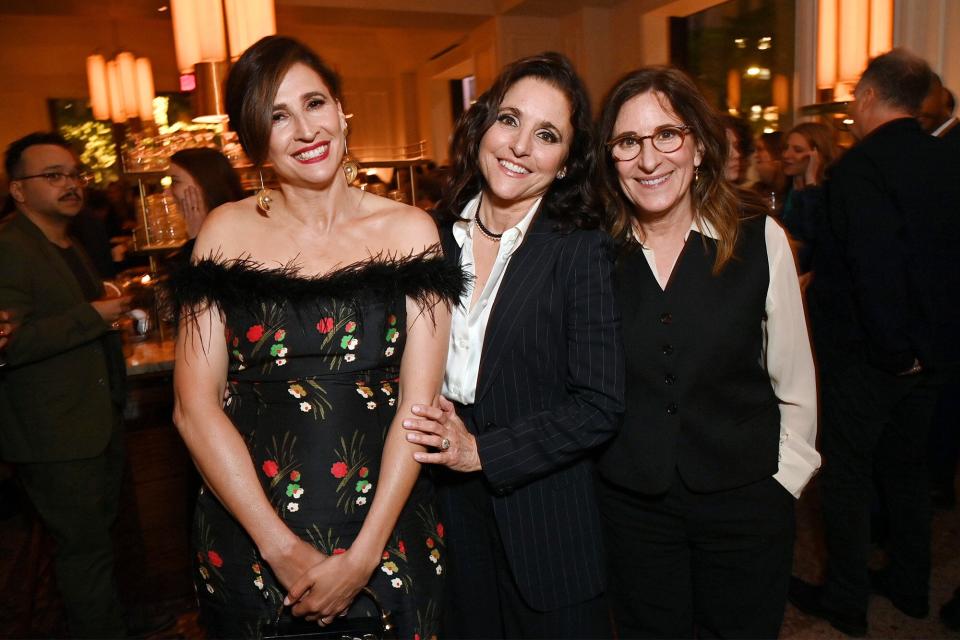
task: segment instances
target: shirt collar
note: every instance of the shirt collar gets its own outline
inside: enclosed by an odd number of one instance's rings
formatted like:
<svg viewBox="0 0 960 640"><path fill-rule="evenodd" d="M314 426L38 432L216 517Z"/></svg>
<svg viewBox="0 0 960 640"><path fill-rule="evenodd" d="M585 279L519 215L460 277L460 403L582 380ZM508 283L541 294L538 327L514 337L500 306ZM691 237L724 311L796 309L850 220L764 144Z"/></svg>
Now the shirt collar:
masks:
<svg viewBox="0 0 960 640"><path fill-rule="evenodd" d="M935 137L939 137L944 131L951 128L955 125L957 121L957 117L951 117L943 123L935 130L930 134Z"/></svg>
<svg viewBox="0 0 960 640"><path fill-rule="evenodd" d="M686 235L687 239L690 232L696 232L711 239L718 240L719 236L711 223L707 220L699 216L695 216L691 223L690 229ZM649 250L643 244L639 237L636 229L633 230L634 238L641 246L645 250Z"/></svg>
<svg viewBox="0 0 960 640"><path fill-rule="evenodd" d="M482 193L477 193L464 207L460 215L460 220L453 225L453 235L458 245L462 247L466 239L473 236L474 222ZM519 246L527 233L541 202L542 197L535 200L526 214L516 225L504 231L504 239L513 239L513 247Z"/></svg>

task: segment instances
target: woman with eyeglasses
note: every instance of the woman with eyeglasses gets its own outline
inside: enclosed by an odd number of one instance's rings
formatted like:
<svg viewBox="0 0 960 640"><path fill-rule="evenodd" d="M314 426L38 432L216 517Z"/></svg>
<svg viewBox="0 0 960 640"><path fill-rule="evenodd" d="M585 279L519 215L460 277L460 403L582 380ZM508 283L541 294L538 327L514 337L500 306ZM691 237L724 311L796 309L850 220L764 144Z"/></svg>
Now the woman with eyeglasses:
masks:
<svg viewBox="0 0 960 640"><path fill-rule="evenodd" d="M601 457L598 488L610 580L609 593L619 637L705 637L776 638L784 613L794 538L794 501L820 464L815 448L816 404L814 371L796 270L785 233L769 216L743 217L724 173L728 143L719 117L686 75L673 68L653 67L634 71L619 81L605 100L599 126L599 177L607 208L607 228L620 247L613 285L622 312L626 367L626 412L622 429Z"/></svg>

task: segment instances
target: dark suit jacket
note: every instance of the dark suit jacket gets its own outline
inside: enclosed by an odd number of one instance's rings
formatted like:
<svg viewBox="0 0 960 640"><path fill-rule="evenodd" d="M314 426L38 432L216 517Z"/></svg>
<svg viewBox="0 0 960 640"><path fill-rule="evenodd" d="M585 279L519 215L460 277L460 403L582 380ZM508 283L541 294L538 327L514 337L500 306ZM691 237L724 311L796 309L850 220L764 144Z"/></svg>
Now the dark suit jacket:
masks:
<svg viewBox="0 0 960 640"><path fill-rule="evenodd" d="M471 428L477 435L479 454L510 567L523 596L534 609L549 611L594 597L605 588L599 518L592 481L592 455L596 447L616 434L623 409L624 369L618 315L612 293L613 250L610 238L600 231L559 232L541 210L532 223L520 247L512 255L492 309L484 338ZM460 250L449 227L442 232L447 258L459 264Z"/></svg>
<svg viewBox="0 0 960 640"><path fill-rule="evenodd" d="M94 456L103 451L111 434L117 405L123 403L123 357L118 337L109 333L109 327L84 297L77 279L55 248L28 218L18 213L0 231L0 307L14 311L19 324L6 349L7 364L0 376L0 454L6 460L16 462L44 462L80 459ZM95 275L92 265L86 267Z"/></svg>
<svg viewBox="0 0 960 640"><path fill-rule="evenodd" d="M859 354L875 366L892 373L909 369L916 357L928 369L960 362L960 307L960 269L957 264L957 240L960 235L960 162L952 156L946 143L923 132L914 118L901 118L877 128L846 153L832 168L826 184L827 206L818 226L814 268L816 275L808 293L815 340L818 349Z"/></svg>

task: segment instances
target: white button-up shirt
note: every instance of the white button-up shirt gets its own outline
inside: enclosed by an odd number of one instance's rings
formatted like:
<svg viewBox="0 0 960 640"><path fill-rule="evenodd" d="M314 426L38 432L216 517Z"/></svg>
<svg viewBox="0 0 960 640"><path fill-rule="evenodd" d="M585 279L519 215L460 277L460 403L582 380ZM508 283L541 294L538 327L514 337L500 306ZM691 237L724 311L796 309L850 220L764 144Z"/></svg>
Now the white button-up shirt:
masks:
<svg viewBox="0 0 960 640"><path fill-rule="evenodd" d="M473 246L474 233L480 233L476 228L476 219L480 198L479 194L466 204L460 216L463 220L454 224L452 230L455 240L461 248L460 264L464 271L471 276L457 306L453 309L447 362L442 392L450 400L464 404L474 404L482 347L491 309L511 257L522 242L540 204L540 197L534 202L525 216L514 226L504 231L498 246L498 252L489 276L479 296L472 306L476 273Z"/></svg>

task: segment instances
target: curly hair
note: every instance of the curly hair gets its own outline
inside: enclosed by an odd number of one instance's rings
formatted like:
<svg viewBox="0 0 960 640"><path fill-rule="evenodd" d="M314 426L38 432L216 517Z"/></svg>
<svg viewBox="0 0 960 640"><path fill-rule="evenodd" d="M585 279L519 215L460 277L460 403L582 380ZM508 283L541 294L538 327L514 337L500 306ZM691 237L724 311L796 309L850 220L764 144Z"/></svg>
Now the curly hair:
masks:
<svg viewBox="0 0 960 640"><path fill-rule="evenodd" d="M674 112L690 130L690 135L702 149L702 160L698 170L699 177L691 184L695 216L708 222L718 234L716 256L713 272L718 274L733 256L739 232L740 215L738 198L724 176L728 150L725 128L717 112L707 101L688 76L676 68L664 66L650 66L628 73L617 82L604 101L598 128L597 143L599 190L604 203L605 228L622 248L637 243L634 233L635 204L623 193L614 160L605 143L612 138L616 120L624 104L636 96L652 92L662 99L664 108Z"/></svg>
<svg viewBox="0 0 960 640"><path fill-rule="evenodd" d="M592 117L587 90L568 58L554 51L520 59L506 66L491 86L458 120L450 147L451 169L438 210L441 221L456 221L467 202L487 186L480 169L479 150L482 138L495 122L504 97L511 87L520 80L529 77L540 79L561 91L567 98L571 111L570 119L573 135L566 162L566 176L553 181L544 195L543 210L561 229L596 228L601 222L600 208L592 180L595 164Z"/></svg>

